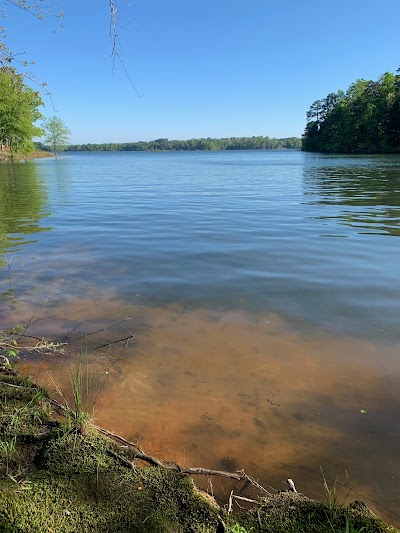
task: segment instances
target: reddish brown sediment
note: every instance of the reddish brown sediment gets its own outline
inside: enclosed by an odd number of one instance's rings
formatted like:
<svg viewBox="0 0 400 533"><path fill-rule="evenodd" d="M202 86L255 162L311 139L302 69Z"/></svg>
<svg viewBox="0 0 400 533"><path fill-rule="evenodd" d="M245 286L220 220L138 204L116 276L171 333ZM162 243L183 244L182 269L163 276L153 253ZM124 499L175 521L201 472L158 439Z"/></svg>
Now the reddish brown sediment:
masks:
<svg viewBox="0 0 400 533"><path fill-rule="evenodd" d="M272 314L253 316L241 312L219 313L202 310L188 311L176 304L165 308L130 308L125 311L135 319L126 325L135 335L137 343L131 343L125 355L115 363L119 346L112 346L108 354L93 351L89 356L93 395L97 397L94 410L97 424L140 444L147 453L186 466L230 470L242 467L265 486L281 487L283 479L294 477L298 490L310 496L324 498L320 466L327 478L339 481L338 490L344 496L348 491L341 483L354 490L348 498L362 499L383 518L393 523L400 523L396 508L400 503L398 452L399 375L398 346L381 346L359 339L321 334L306 335L295 332L280 318ZM124 304L111 296L103 301L71 299L62 306L48 331L70 327L74 321L86 320L86 332L117 321L125 314ZM20 368L51 389L53 380L68 391L70 363L64 364L60 356L22 362ZM231 486L214 480L214 490L222 494ZM99 333L99 342L112 335L108 332ZM115 337L124 333L122 329L111 333Z"/></svg>

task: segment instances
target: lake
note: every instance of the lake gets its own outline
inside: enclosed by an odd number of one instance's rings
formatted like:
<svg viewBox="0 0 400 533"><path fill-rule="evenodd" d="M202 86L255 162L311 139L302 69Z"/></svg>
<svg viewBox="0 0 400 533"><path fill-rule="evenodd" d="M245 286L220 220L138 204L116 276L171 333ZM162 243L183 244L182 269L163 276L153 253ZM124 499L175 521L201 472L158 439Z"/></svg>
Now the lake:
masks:
<svg viewBox="0 0 400 533"><path fill-rule="evenodd" d="M281 481L293 477L298 490L309 496L323 497L321 470L346 496L362 500L390 522L400 524L400 463L398 459L400 386L400 156L327 156L291 151L230 151L222 152L169 152L67 153L57 158L0 165L0 320L3 327L32 319L32 333L70 342L71 350L64 356L23 356L19 367L51 388L55 381L68 392L68 373L75 349L85 332L91 374L96 423L139 443L146 452L184 465L233 470L241 468L272 490L285 488ZM212 488L221 500L231 487L214 478ZM128 343L125 339L130 331L135 337Z"/></svg>

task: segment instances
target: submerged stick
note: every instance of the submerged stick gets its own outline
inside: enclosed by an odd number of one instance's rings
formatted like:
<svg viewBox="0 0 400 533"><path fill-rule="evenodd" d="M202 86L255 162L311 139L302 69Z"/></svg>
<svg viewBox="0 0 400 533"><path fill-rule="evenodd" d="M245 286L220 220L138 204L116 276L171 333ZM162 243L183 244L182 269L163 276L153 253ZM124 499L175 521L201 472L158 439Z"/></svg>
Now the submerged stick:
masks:
<svg viewBox="0 0 400 533"><path fill-rule="evenodd" d="M242 478L240 479L245 479L258 489L263 492L269 494L270 494L268 490L261 486L255 479L250 476L247 475L243 469L237 472L242 475Z"/></svg>

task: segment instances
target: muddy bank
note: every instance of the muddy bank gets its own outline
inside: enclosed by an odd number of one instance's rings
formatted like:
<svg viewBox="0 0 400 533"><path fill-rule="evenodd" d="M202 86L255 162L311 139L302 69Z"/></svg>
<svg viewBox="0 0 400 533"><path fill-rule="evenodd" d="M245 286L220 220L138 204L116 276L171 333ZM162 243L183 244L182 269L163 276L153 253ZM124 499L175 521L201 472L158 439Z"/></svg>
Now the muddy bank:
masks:
<svg viewBox="0 0 400 533"><path fill-rule="evenodd" d="M60 414L43 388L26 378L19 377L14 371L3 365L0 369L0 396L1 400L0 441L0 530L14 532L73 531L108 532L172 532L262 531L269 532L327 532L364 531L380 533L398 531L382 522L361 504L358 508L337 506L333 499L327 504L311 500L301 495L288 493L259 495L252 505L253 509L236 513L230 513L198 490L187 475L163 466L144 466L130 447L121 447L102 435L85 419L76 419L76 413Z"/></svg>
<svg viewBox="0 0 400 533"><path fill-rule="evenodd" d="M5 151L0 153L0 162L6 162L23 160L27 160L41 158L55 157L54 153L42 151L34 151L23 155L19 154L15 154L12 158L10 153Z"/></svg>

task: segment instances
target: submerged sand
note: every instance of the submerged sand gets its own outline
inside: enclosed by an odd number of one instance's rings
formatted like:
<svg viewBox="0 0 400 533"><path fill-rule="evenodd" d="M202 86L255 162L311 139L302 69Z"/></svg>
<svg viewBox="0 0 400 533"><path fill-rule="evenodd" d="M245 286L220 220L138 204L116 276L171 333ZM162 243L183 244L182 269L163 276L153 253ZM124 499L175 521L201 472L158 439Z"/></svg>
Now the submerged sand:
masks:
<svg viewBox="0 0 400 533"><path fill-rule="evenodd" d="M127 307L111 296L100 301L71 299L44 311L44 316L58 315L32 326L53 338L72 330L68 340L117 322L126 315L134 318L115 328L88 337L88 363L91 376L91 395L97 424L141 444L146 452L182 465L231 470L243 468L266 486L281 487L284 479L293 477L299 490L311 497L324 497L320 467L328 480L336 480L342 498L362 499L383 518L395 524L400 524L400 502L398 448L400 432L398 424L400 363L398 359L399 346L386 346L356 338L331 336L325 333L297 331L275 314L252 315L241 312L219 312L202 309L187 309L177 304L166 307ZM28 357L21 360L20 368L51 389L56 381L68 395L71 362L75 356L72 349L69 355L50 357ZM113 344L109 348L91 351L92 346L127 336L126 327L135 335L134 341ZM27 306L8 314L7 321L22 322L32 310ZM230 491L232 484L214 481L213 492L221 499Z"/></svg>

